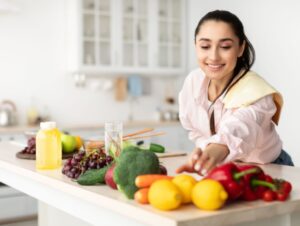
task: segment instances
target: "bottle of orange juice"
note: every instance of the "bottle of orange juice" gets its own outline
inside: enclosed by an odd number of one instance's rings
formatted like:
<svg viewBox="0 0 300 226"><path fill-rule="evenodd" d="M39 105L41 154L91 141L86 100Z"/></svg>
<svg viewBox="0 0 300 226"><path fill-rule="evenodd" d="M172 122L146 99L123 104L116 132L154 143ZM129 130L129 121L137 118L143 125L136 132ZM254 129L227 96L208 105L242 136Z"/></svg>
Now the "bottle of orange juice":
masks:
<svg viewBox="0 0 300 226"><path fill-rule="evenodd" d="M62 148L60 134L59 130L56 127L56 123L54 122L41 122L40 125L40 129L36 136L36 168L39 169L54 169L59 168L62 164Z"/></svg>

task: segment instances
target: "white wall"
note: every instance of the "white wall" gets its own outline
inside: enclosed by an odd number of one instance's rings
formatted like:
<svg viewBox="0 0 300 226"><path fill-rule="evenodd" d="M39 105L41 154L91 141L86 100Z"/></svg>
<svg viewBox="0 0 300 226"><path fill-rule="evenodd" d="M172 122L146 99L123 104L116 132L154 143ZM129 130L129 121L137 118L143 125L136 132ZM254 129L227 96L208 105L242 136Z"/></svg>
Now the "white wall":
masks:
<svg viewBox="0 0 300 226"><path fill-rule="evenodd" d="M244 25L248 37L254 46L257 54L256 62L253 69L266 79L283 94L285 102L280 123L278 129L284 144L284 148L293 156L296 165L300 166L300 148L298 143L300 123L299 91L300 77L299 67L300 59L300 2L296 0L250 0L246 1L236 0L228 0L224 1L216 0L190 0L189 11L189 37L190 43L189 50L189 69L197 67L194 51L193 40L194 30L200 18L209 11L217 9L223 9L228 10L234 13L240 18Z"/></svg>
<svg viewBox="0 0 300 226"><path fill-rule="evenodd" d="M17 105L21 124L25 124L26 119L25 114L30 104L31 97L34 97L35 104L42 110L44 106L47 106L52 117L52 119L58 122L60 126L73 125L89 125L115 119L124 120L128 119L129 109L129 102L114 102L114 92L94 91L88 88L81 89L75 88L73 79L67 74L66 25L66 0L11 0L11 2L20 8L20 12L14 13L0 13L0 101L4 99L12 99ZM135 119L147 119L151 118L156 107L162 103L164 95L164 86L160 80L152 80L153 86L152 95L140 99L138 104L134 105L135 115Z"/></svg>

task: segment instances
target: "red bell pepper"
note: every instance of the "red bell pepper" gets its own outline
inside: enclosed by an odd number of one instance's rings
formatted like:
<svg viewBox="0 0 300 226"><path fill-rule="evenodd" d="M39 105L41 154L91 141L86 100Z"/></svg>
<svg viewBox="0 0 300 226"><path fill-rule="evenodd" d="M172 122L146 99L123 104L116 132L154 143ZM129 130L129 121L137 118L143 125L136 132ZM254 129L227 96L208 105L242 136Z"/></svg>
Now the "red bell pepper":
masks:
<svg viewBox="0 0 300 226"><path fill-rule="evenodd" d="M265 182L266 183L270 183L265 181L265 175L262 169L259 167L255 165L238 165L237 167L241 172L246 171L250 169L256 169L256 173L250 174L245 175L243 178L245 183L245 189L241 197L243 200L250 201L256 200L260 198L262 198L263 194L267 189Z"/></svg>
<svg viewBox="0 0 300 226"><path fill-rule="evenodd" d="M241 197L245 200L250 201L258 199L262 199L265 201L272 201L274 200L285 201L289 195L289 194L292 189L292 185L287 181L280 179L274 179L270 176L265 174L260 167L252 165L241 165L237 166L239 170L244 171L248 171L249 169L256 168L260 169L260 172L256 174L248 174L244 176L245 189Z"/></svg>
<svg viewBox="0 0 300 226"><path fill-rule="evenodd" d="M261 168L253 168L246 170L240 171L238 167L234 163L230 162L231 163L224 164L216 167L211 171L210 171L206 177L215 180L219 181L224 187L228 194L228 200L234 200L238 198L243 194L245 187L245 183L243 178L247 175L249 175L256 174L261 172Z"/></svg>

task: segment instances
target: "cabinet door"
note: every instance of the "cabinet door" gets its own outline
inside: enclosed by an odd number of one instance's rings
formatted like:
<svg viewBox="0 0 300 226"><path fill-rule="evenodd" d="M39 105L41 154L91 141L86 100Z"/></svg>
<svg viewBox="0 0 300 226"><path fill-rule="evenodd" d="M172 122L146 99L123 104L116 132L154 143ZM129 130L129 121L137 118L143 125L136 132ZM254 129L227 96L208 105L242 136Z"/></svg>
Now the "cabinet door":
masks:
<svg viewBox="0 0 300 226"><path fill-rule="evenodd" d="M183 34L182 30L184 18L183 20L183 4L182 0L159 0L158 5L158 13L157 11L158 19L158 53L159 51L158 58L158 63L159 67L164 68L178 68L182 67L182 61L183 63L182 57L183 53L182 49L183 45L183 39L182 41Z"/></svg>
<svg viewBox="0 0 300 226"><path fill-rule="evenodd" d="M112 61L111 51L112 41L112 36L111 32L112 24L112 5L110 0L82 0L82 16L81 14L82 22L82 43L82 58L81 60L85 66L106 66L111 65Z"/></svg>
<svg viewBox="0 0 300 226"><path fill-rule="evenodd" d="M121 10L121 16L122 14L121 22L122 26L121 33L120 38L121 36L121 65L124 67L136 67L134 68L146 67L149 65L148 54L148 36L149 20L148 15L149 11L148 2L150 0L123 0L119 3L122 5Z"/></svg>
<svg viewBox="0 0 300 226"><path fill-rule="evenodd" d="M184 66L183 62L184 56L183 46L184 42L183 29L184 19L184 0L80 0L76 1L72 0L68 0L69 5L68 10L69 14L68 18L69 30L67 31L69 39L67 43L69 47L68 66L73 73L98 74L134 74L162 75L166 74L173 75L179 75L183 72Z"/></svg>

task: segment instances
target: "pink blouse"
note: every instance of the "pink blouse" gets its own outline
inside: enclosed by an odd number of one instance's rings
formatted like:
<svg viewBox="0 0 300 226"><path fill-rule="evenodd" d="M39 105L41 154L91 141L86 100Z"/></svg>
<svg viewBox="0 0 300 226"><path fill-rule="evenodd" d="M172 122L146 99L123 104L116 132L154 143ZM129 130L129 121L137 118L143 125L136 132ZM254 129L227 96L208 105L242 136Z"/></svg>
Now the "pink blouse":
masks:
<svg viewBox="0 0 300 226"><path fill-rule="evenodd" d="M195 143L195 146L204 150L207 145L211 143L223 144L227 146L230 152L224 162L235 160L246 162L261 163L269 163L275 160L280 154L282 147L282 143L275 129L275 125L272 121L272 117L277 110L271 95L266 96L260 99L251 105L244 107L232 109L225 109L222 101L224 95L217 99L213 106L215 119L215 124L216 134L211 136L209 119L210 117L209 107L211 102L208 99L208 88L209 80L199 68L191 72L186 78L182 89L179 94L179 115L182 126L189 131L189 139Z"/></svg>

